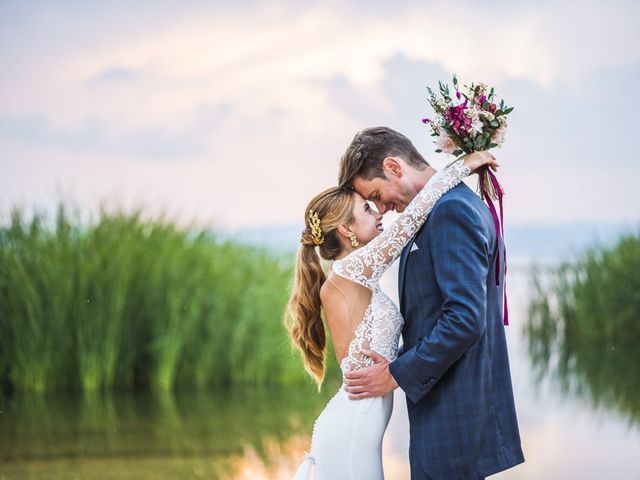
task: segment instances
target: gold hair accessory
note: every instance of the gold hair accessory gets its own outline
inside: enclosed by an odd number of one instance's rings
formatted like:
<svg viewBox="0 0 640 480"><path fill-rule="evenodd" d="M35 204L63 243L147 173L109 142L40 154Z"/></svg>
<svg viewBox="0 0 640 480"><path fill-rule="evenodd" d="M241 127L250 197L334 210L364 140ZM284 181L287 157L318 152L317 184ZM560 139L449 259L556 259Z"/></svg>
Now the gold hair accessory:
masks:
<svg viewBox="0 0 640 480"><path fill-rule="evenodd" d="M355 247L359 246L359 243L356 236L354 235L350 236L351 246L355 248Z"/></svg>
<svg viewBox="0 0 640 480"><path fill-rule="evenodd" d="M315 245L319 245L323 244L324 240L320 226L320 219L317 213L313 209L309 209L309 229L310 227L313 242Z"/></svg>

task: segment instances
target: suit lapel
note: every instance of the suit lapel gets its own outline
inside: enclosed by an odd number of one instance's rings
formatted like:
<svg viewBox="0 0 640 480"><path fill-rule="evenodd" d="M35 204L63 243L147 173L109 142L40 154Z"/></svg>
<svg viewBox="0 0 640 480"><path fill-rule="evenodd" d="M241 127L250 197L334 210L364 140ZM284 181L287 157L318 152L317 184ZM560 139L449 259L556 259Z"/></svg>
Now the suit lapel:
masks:
<svg viewBox="0 0 640 480"><path fill-rule="evenodd" d="M401 312L402 314L403 306L403 298L405 281L407 261L412 247L416 240L422 233L428 227L426 222L416 233L412 239L410 240L401 253L399 270L398 277L398 295Z"/></svg>
<svg viewBox="0 0 640 480"><path fill-rule="evenodd" d="M412 245L414 241L412 238L402 251L400 261L398 279L398 291L400 307L402 308L403 302L404 285L406 269L406 265L409 253Z"/></svg>

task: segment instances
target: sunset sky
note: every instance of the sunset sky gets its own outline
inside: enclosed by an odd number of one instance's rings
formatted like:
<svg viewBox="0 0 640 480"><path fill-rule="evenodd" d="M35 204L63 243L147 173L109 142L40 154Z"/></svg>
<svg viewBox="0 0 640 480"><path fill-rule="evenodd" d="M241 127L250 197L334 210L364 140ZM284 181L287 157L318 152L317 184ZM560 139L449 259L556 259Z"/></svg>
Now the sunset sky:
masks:
<svg viewBox="0 0 640 480"><path fill-rule="evenodd" d="M156 1L152 3L119 1L1 2L0 14L0 212L14 206L50 208L61 200L94 211L102 201L111 207L144 205L150 212L166 210L177 217L230 228L297 223L312 195L336 182L339 158L355 133L366 126L387 125L408 135L428 160L439 169L451 159L436 153L421 118L431 114L424 89L457 73L462 83L483 81L496 86L498 96L514 107L505 146L495 152L503 167L499 175L507 191L506 213L512 224L557 224L569 222L640 222L640 160L638 156L640 48L640 7L636 1L553 1L290 2Z"/></svg>

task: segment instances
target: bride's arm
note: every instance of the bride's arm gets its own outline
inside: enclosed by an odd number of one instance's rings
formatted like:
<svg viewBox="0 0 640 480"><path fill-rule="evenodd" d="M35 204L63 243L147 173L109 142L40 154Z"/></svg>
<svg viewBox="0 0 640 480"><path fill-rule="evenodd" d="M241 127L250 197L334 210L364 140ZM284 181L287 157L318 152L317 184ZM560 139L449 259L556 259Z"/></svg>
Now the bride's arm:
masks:
<svg viewBox="0 0 640 480"><path fill-rule="evenodd" d="M369 287L376 282L388 267L400 254L402 250L424 223L433 206L442 195L455 186L470 173L470 169L460 158L444 169L436 173L431 178L393 223L381 234L360 249L356 250L343 259L334 262L333 268L336 273L343 277Z"/></svg>

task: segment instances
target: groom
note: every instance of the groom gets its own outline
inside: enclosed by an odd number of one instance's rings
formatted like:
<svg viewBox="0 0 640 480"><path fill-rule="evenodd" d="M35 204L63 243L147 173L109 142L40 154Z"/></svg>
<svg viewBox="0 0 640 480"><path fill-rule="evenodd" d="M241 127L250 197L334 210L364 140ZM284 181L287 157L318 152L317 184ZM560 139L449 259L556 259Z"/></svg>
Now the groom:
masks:
<svg viewBox="0 0 640 480"><path fill-rule="evenodd" d="M402 354L392 364L375 352L366 352L376 361L372 367L345 375L345 385L352 399L381 396L399 387L406 393L410 427L410 449L411 479L416 480L470 480L481 479L523 462L511 381L502 310L504 280L501 272L499 287L495 280L496 256L501 248L490 211L480 198L464 184L460 184L442 196L434 206L426 223L402 252L399 271L399 302L404 321ZM373 201L382 215L392 209L401 213L435 172L418 152L407 137L386 127L367 128L356 135L341 160L339 183L354 189L366 199Z"/></svg>

